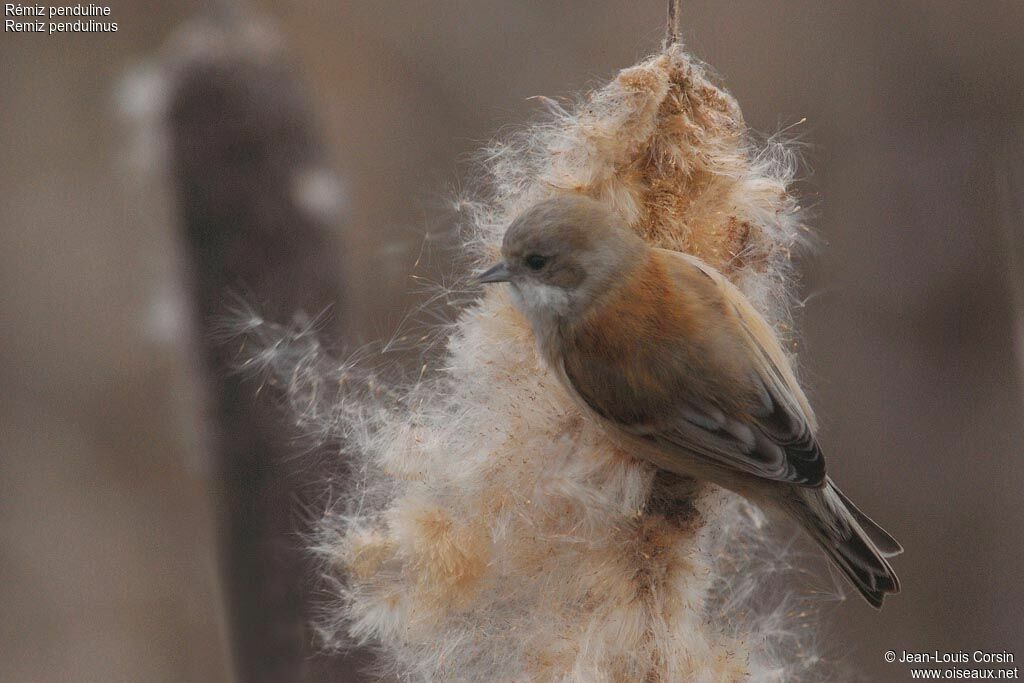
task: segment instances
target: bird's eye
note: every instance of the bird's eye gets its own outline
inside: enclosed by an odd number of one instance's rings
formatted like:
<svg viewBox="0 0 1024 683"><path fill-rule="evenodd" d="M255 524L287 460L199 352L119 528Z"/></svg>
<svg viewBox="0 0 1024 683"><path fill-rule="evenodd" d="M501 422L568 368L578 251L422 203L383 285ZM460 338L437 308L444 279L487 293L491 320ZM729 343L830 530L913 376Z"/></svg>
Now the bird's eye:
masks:
<svg viewBox="0 0 1024 683"><path fill-rule="evenodd" d="M525 260L527 267L534 271L539 271L545 266L548 261L546 257L536 254L531 254L526 257Z"/></svg>

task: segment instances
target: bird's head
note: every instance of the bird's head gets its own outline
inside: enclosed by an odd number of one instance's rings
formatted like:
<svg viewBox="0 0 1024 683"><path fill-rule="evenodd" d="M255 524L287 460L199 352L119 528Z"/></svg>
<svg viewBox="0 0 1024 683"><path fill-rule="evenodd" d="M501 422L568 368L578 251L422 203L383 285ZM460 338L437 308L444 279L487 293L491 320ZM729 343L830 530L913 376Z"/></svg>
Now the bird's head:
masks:
<svg viewBox="0 0 1024 683"><path fill-rule="evenodd" d="M620 217L596 201L581 195L565 195L540 202L517 217L505 232L502 248L503 260L477 277L479 283L506 282L510 284L517 305L533 322L557 320L579 315L619 281L642 258L646 244L628 228Z"/></svg>

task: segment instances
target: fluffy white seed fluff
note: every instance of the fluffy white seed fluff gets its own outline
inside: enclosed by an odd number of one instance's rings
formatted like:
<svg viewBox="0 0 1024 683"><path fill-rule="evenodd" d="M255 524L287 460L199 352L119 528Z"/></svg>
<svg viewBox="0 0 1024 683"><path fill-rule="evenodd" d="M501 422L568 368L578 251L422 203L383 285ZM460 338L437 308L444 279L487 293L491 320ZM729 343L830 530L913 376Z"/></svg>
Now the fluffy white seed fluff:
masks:
<svg viewBox="0 0 1024 683"><path fill-rule="evenodd" d="M448 334L446 354L440 366L404 388L381 384L358 364L332 365L308 333L279 331L253 318L250 329L262 349L251 362L266 366L273 381L285 384L300 423L323 438L339 438L352 469L342 494L324 521L316 549L325 559L325 576L338 601L325 611L322 630L329 645L374 644L384 672L413 680L476 681L663 681L796 680L818 663L790 603L759 592L763 577L784 568L787 560L764 541L761 514L733 495L709 485L679 481L670 508L652 503L653 469L611 446L599 427L580 413L539 358L529 327L499 286L464 307ZM567 109L548 101L549 117L485 152L483 192L459 205L468 218L465 242L482 266L496 257L503 232L513 217L537 200L562 192L584 192L613 208L653 245L695 253L730 277L782 332L788 327L787 269L800 229L798 208L787 191L794 169L780 145L754 143L731 96L711 83L704 68L677 45L637 65Z"/></svg>

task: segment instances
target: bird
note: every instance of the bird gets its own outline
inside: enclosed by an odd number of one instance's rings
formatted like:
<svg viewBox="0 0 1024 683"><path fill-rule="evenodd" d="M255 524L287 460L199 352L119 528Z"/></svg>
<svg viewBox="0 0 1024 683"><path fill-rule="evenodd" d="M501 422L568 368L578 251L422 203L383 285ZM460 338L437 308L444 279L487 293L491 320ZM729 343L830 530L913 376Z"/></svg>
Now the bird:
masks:
<svg viewBox="0 0 1024 683"><path fill-rule="evenodd" d="M508 283L513 303L528 320L542 358L577 405L643 461L674 475L710 482L744 496L756 504L773 506L797 521L872 606L880 609L886 595L898 593L901 585L887 558L903 553L900 543L859 509L830 479L816 434L817 420L772 327L742 292L719 271L693 255L649 246L614 210L582 194L571 193L540 201L518 215L504 232L500 261L477 276L478 284Z"/></svg>

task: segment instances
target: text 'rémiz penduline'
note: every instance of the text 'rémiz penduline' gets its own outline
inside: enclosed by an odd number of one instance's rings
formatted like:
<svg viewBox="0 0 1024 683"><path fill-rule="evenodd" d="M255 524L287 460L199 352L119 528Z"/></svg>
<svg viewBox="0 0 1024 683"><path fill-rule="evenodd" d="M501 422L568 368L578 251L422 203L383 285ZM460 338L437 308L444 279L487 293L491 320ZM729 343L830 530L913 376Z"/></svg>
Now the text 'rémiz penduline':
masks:
<svg viewBox="0 0 1024 683"><path fill-rule="evenodd" d="M102 18L111 16L110 6L90 4L60 5L28 5L5 3L5 32L26 33L68 33L113 32L119 31L117 22L96 20L92 17ZM20 18L69 19L65 21L24 21Z"/></svg>

